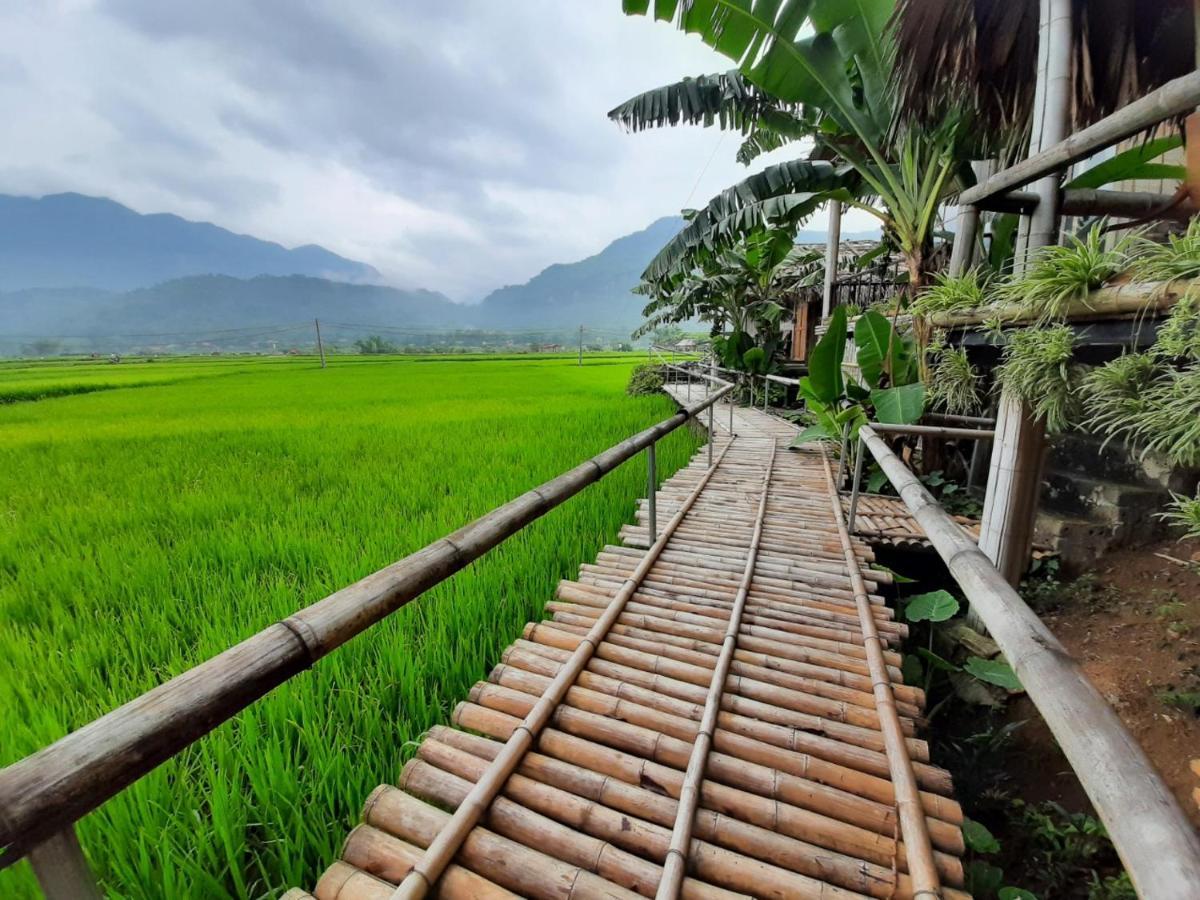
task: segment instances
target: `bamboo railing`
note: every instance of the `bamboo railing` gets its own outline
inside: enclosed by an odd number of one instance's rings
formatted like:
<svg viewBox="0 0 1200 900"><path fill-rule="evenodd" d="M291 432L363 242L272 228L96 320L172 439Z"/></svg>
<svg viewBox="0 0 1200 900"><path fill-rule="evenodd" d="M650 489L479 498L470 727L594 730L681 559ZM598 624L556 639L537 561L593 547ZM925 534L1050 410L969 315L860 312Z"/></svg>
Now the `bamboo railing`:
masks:
<svg viewBox="0 0 1200 900"><path fill-rule="evenodd" d="M73 832L77 820L277 687L464 567L645 449L648 453L650 482L655 481L653 447L657 442L707 409L712 422L712 407L735 386L710 378L713 388L699 401L484 515L455 532L301 610L0 771L0 869L28 855L48 898L83 898L99 896Z"/></svg>
<svg viewBox="0 0 1200 900"><path fill-rule="evenodd" d="M930 540L974 610L994 638L1061 747L1104 824L1140 898L1179 900L1196 896L1200 885L1200 838L1140 746L1076 662L983 553L942 508L870 425L861 427L860 436Z"/></svg>

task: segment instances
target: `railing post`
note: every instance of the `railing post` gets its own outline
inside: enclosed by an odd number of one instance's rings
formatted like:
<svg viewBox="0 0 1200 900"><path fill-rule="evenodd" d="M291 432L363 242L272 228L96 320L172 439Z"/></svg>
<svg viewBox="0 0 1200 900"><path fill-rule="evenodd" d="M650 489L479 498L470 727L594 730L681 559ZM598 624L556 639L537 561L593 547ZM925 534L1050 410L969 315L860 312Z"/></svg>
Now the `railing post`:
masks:
<svg viewBox="0 0 1200 900"><path fill-rule="evenodd" d="M732 392L727 397L729 405L729 431L732 439L734 428L734 406L735 406Z"/></svg>
<svg viewBox="0 0 1200 900"><path fill-rule="evenodd" d="M864 458L866 450L864 441L860 433L857 445L853 481L848 516L848 526L851 533L856 532L856 516Z"/></svg>
<svg viewBox="0 0 1200 900"><path fill-rule="evenodd" d="M28 858L46 900L102 900L102 896L78 840L74 825L69 825L30 851Z"/></svg>
<svg viewBox="0 0 1200 900"><path fill-rule="evenodd" d="M656 542L658 536L657 523L656 498L657 481L656 474L656 459L655 450L656 444L652 442L647 448L648 512L649 546Z"/></svg>
<svg viewBox="0 0 1200 900"><path fill-rule="evenodd" d="M848 444L849 422L843 426L840 449L838 470L836 484L839 491L842 489L846 472L846 458L848 451Z"/></svg>
<svg viewBox="0 0 1200 900"><path fill-rule="evenodd" d="M710 404L708 408L708 429L709 433L708 456L708 465L711 469L713 465L713 457L715 440L714 427L714 415L713 408L715 404Z"/></svg>

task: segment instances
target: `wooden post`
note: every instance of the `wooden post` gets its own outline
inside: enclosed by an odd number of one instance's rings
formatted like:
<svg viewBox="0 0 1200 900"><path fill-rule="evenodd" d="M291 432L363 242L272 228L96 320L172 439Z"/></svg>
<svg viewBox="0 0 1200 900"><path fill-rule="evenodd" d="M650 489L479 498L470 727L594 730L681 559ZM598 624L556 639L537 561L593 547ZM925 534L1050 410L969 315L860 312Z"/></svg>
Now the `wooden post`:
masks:
<svg viewBox="0 0 1200 900"><path fill-rule="evenodd" d="M584 327L581 323L579 327L578 350L578 365L581 367L583 363L583 339Z"/></svg>
<svg viewBox="0 0 1200 900"><path fill-rule="evenodd" d="M651 546L657 541L658 532L657 523L656 497L657 493L656 458L655 444L651 443L646 450L647 455L648 483L647 489L649 534Z"/></svg>
<svg viewBox="0 0 1200 900"><path fill-rule="evenodd" d="M833 292L837 274L840 242L841 210L841 202L837 200L830 200L828 208L829 215L828 221L825 275L822 303L822 321L827 320L831 314L832 308Z"/></svg>
<svg viewBox="0 0 1200 900"><path fill-rule="evenodd" d="M102 896L80 846L74 826L69 825L30 851L29 858L30 862L46 900L101 900Z"/></svg>
<svg viewBox="0 0 1200 900"><path fill-rule="evenodd" d="M1045 449L1044 426L1024 402L1005 389L1000 397L979 545L1011 585L1017 585L1028 563L1040 488L1041 467ZM1040 127L1031 140L1031 153L1063 141L1068 125L1071 79L1072 43L1071 0L1042 0L1037 95L1044 101L1036 122ZM1027 254L1058 241L1060 188L1058 175L1049 175L1037 183L1039 202L1028 219ZM968 623L979 630L984 625L977 614L968 610Z"/></svg>
<svg viewBox="0 0 1200 900"><path fill-rule="evenodd" d="M321 334L319 324L319 320L315 318L314 323L316 331L317 346L318 346L322 369L326 368L326 363Z"/></svg>

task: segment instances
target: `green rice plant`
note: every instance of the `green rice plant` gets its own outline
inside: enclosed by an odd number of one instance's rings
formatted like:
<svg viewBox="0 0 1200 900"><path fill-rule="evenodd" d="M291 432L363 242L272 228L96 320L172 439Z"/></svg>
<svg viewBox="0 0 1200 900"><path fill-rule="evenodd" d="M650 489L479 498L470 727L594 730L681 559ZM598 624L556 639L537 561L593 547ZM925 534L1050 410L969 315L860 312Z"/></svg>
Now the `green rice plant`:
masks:
<svg viewBox="0 0 1200 900"><path fill-rule="evenodd" d="M963 415L978 411L981 406L979 387L981 379L977 371L970 361L965 348L941 347L934 352L930 381L927 387L927 396L931 405L952 414Z"/></svg>
<svg viewBox="0 0 1200 900"><path fill-rule="evenodd" d="M1081 368L1073 362L1074 334L1066 324L1039 328L1020 329L1009 333L1002 364L997 368L997 381L1031 406L1036 416L1044 420L1049 432L1059 432L1069 427L1077 414L1079 385Z"/></svg>
<svg viewBox="0 0 1200 900"><path fill-rule="evenodd" d="M1158 517L1183 531L1181 539L1194 538L1200 538L1200 490L1195 497L1189 497L1185 495L1172 492L1172 500L1165 511L1159 513Z"/></svg>
<svg viewBox="0 0 1200 900"><path fill-rule="evenodd" d="M163 362L141 366L0 366L0 393L22 383L127 381L124 387L0 406L0 765L9 764L325 595L385 566L673 412L666 396L627 397L623 392L638 355L599 360L524 356L523 360L333 357L324 371L313 358ZM80 839L108 897L263 898L313 879L331 861L372 787L397 776L422 733L450 712L530 619L539 619L557 584L614 539L646 488L644 459L631 461L250 707L80 821ZM692 456L699 439L683 427L657 445L658 474L664 479ZM0 898L40 897L27 864L0 871ZM134 387L141 371L176 382Z"/></svg>
<svg viewBox="0 0 1200 900"><path fill-rule="evenodd" d="M1063 319L1073 303L1086 300L1088 294L1128 268L1137 245L1137 235L1126 235L1107 247L1101 224L1097 222L1082 238L1071 236L1066 244L1041 248L1030 255L1024 272L999 286L996 291L1001 300L1021 305L1041 323Z"/></svg>
<svg viewBox="0 0 1200 900"><path fill-rule="evenodd" d="M934 276L934 283L921 291L908 309L913 315L928 316L937 313L981 308L990 305L992 287L991 276L977 267L957 276L946 273L939 273Z"/></svg>

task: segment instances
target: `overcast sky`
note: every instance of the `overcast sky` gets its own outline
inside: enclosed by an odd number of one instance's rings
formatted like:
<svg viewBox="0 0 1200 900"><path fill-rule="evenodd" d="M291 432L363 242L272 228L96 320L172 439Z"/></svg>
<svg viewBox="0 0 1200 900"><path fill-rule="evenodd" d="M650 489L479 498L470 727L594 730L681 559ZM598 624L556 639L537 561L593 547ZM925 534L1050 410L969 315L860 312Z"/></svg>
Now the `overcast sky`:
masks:
<svg viewBox="0 0 1200 900"><path fill-rule="evenodd" d="M0 4L0 107L5 137L0 147L0 192L27 195L72 191L111 197L141 212L172 212L292 246L312 242L376 266L390 283L441 290L456 300L474 300L504 283L523 282L550 263L575 260L596 252L613 239L706 199L748 173L733 160L738 138L712 129L680 128L630 135L608 121L604 112L635 93L689 74L725 70L731 63L667 24L621 15L619 0L200 0L3 0Z"/></svg>

